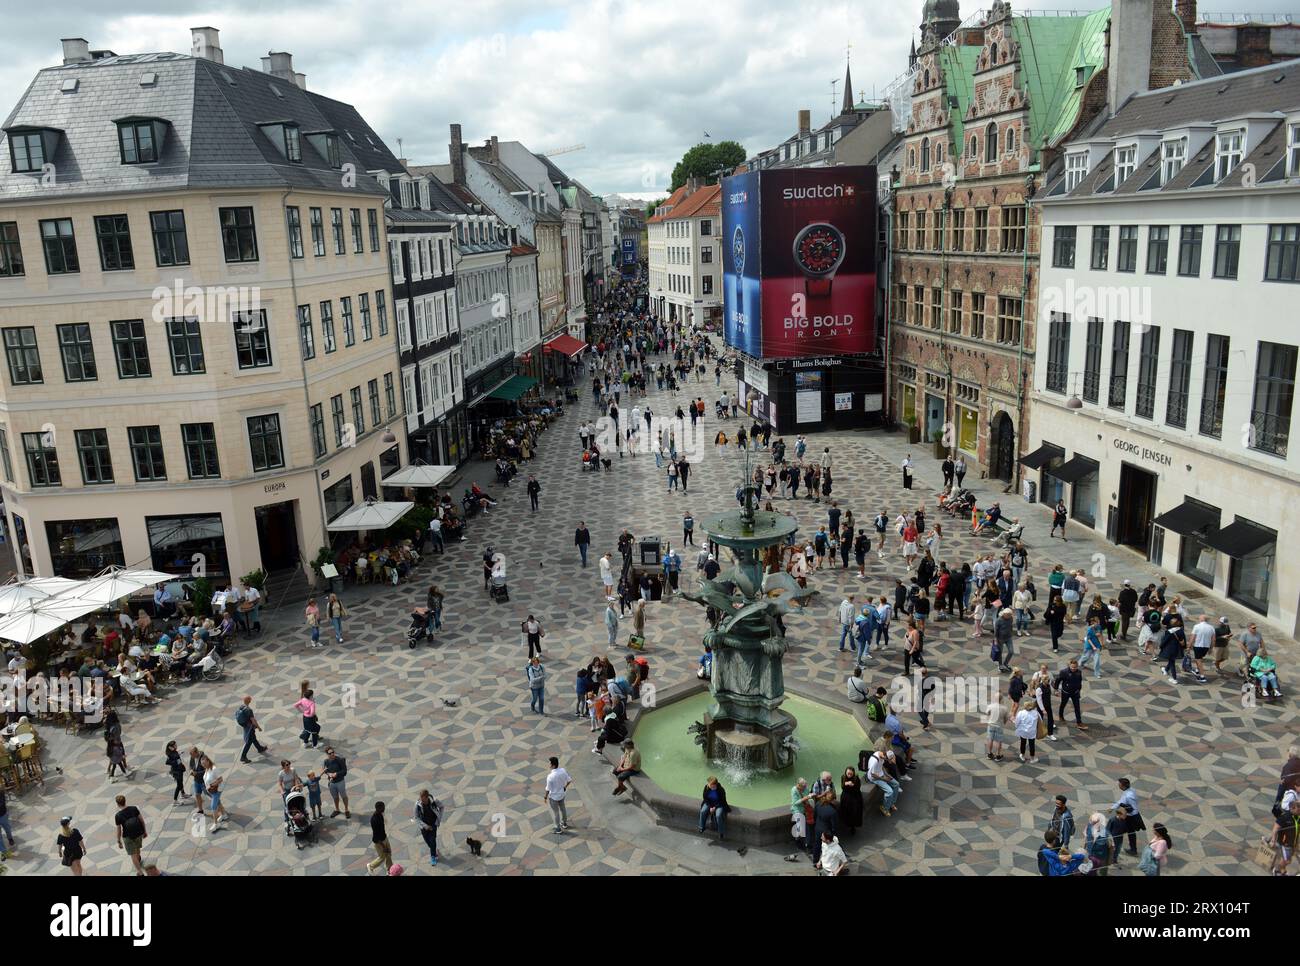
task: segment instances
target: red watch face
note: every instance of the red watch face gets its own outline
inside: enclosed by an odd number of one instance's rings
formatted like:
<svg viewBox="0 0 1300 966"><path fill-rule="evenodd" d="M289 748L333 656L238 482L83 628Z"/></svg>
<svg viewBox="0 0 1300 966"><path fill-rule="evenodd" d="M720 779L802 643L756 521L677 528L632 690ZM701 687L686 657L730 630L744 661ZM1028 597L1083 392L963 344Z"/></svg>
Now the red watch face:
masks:
<svg viewBox="0 0 1300 966"><path fill-rule="evenodd" d="M804 270L811 274L821 275L831 272L843 257L843 240L841 235L830 226L818 225L811 227L803 232L798 240L795 251L797 259Z"/></svg>

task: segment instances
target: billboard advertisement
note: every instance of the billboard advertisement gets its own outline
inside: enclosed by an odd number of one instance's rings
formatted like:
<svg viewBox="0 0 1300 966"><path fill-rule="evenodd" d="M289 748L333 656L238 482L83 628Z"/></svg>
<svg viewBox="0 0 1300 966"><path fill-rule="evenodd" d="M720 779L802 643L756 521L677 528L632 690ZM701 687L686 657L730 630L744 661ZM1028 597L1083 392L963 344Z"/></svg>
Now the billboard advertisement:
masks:
<svg viewBox="0 0 1300 966"><path fill-rule="evenodd" d="M635 265L637 261L636 243L636 239L632 237L626 237L621 240L622 260L622 265Z"/></svg>
<svg viewBox="0 0 1300 966"><path fill-rule="evenodd" d="M723 180L724 280L725 332L727 344L758 358L786 358L863 353L875 350L876 172L872 165L819 168L796 168L747 173Z"/></svg>

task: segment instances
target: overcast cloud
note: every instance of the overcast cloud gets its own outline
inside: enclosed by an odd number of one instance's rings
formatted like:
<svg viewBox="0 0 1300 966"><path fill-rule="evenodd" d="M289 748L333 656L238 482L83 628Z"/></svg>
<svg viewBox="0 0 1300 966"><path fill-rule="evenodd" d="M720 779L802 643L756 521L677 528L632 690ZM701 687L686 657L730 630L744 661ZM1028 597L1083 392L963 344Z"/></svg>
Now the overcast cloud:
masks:
<svg viewBox="0 0 1300 966"><path fill-rule="evenodd" d="M583 143L586 149L558 156L556 163L596 192L641 193L665 188L672 167L687 148L705 138L738 140L751 153L771 146L793 133L799 108L812 108L815 126L832 114L832 81L842 82L847 44L851 44L854 96L878 94L906 67L909 42L916 34L923 0L863 0L809 4L792 0L656 0L639 4L622 0L468 0L436 3L399 0L383 4L283 0L274 4L237 0L217 6L158 0L128 0L121 4L66 2L26 5L19 19L8 10L0 40L0 101L6 116L39 68L61 63L59 38L77 36L121 54L163 50L188 52L191 26L217 26L228 65L257 67L268 50L288 50L312 89L356 105L391 147L415 163L446 162L449 123L460 122L468 142L479 142L494 134L540 152ZM1300 7L1300 0L1212 0L1202 10L1277 13ZM1094 9L1102 4L1087 0L1079 8Z"/></svg>

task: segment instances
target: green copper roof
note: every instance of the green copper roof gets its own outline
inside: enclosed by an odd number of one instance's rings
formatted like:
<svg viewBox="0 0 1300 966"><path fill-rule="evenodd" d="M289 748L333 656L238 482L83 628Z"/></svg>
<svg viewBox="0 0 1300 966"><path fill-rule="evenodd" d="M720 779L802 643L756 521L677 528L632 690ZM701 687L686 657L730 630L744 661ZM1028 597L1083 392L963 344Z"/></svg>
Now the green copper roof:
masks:
<svg viewBox="0 0 1300 966"><path fill-rule="evenodd" d="M1077 84L1076 68L1085 68L1084 82L1104 64L1105 32L1111 14L1108 6L1084 16L1012 16L1012 28L1021 51L1017 83L1029 96L1029 144L1037 151L1045 143L1052 144L1069 132L1077 121L1083 87ZM945 45L940 51L947 93L958 100L952 115L952 134L959 153L965 153L964 118L972 102L976 62L981 51L980 47Z"/></svg>

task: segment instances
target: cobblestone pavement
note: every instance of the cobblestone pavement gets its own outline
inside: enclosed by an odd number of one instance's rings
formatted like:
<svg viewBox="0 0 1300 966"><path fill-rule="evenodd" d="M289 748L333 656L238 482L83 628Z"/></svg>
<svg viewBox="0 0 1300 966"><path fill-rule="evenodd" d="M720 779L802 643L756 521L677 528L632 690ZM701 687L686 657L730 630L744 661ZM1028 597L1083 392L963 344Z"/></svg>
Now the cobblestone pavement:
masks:
<svg viewBox="0 0 1300 966"><path fill-rule="evenodd" d="M44 786L9 798L19 848L8 864L15 874L63 874L53 850L58 817L70 813L88 841L87 874L129 874L129 859L113 845L113 796L121 792L142 809L151 828L145 855L170 873L363 874L372 854L367 819L374 800L386 800L393 855L413 874L582 874L810 873L808 865L785 865L777 849L744 853L661 827L628 798L610 799L607 772L589 752L588 725L572 716L572 680L577 667L604 649L603 600L595 561L624 527L677 541L685 508L698 518L732 506L743 457L712 447L714 384L689 389L710 403L703 430L710 442L695 460L687 494L670 494L652 455L616 459L611 473L582 473L577 458L578 416L593 414L590 396L545 434L531 467L543 485L540 512L531 513L521 484L500 492L500 505L472 528L470 540L426 559L413 583L397 588L348 588L346 642L307 651L299 600L278 602L261 639L240 647L221 682L169 689L159 706L124 713L124 739L136 775L113 785L104 776L103 741L95 734L71 737L47 726L49 775ZM1068 794L1078 823L1117 800L1116 778L1132 777L1147 821L1164 821L1175 840L1168 872L1175 874L1261 873L1250 861L1296 721L1292 701L1243 709L1236 677L1172 686L1129 644L1106 654L1103 679L1085 678L1086 735L1065 724L1058 743L1043 742L1037 765L986 761L979 715L939 713L929 734L907 716L922 764L892 821L873 814L848 848L860 870L878 874L1030 874L1054 794ZM317 690L324 738L348 759L352 817L325 818L318 844L300 852L284 834L275 780L279 758L288 757L302 776L324 757L301 749L293 703L304 678ZM844 592L887 594L904 568L895 552L881 561L872 550L866 583L837 568L810 578L822 595L808 613L790 618L786 682L805 691L843 688L852 660L836 652L836 606ZM895 437L861 432L816 435L813 447L832 446L838 502L865 524L881 506L895 514L904 504ZM173 807L162 749L172 739L207 750L225 773L229 828L208 835L186 806ZM1045 540L1046 524L1029 512L1031 567L1043 588L1050 563L1092 567L1095 553L1109 554L1098 588L1109 596L1125 577L1146 583L1150 565L1074 528L1068 545ZM705 621L698 606L676 598L650 607L647 650L661 686L691 675ZM988 673L988 638L972 641L967 626L934 623L925 651L933 674ZM529 714L518 623L531 611L546 626L547 716ZM434 647L405 648L406 614L432 580L448 594L443 628ZM447 803L439 866L432 870L409 813L422 786ZM569 835L553 836L541 785L552 753L573 772ZM240 694L252 694L270 752L239 765L240 737L233 716ZM494 605L483 590L478 556L488 542L509 556L510 603ZM954 522L941 554L950 561L969 557L987 544ZM917 489L906 498L933 504L938 464L918 451ZM1018 661L1030 670L1050 654L1040 623L1030 639L1017 639ZM896 644L870 662L867 678L874 687L902 670ZM825 507L802 500L779 503L810 532L823 520ZM571 536L580 517L593 532L592 567L581 570ZM652 391L648 404L665 416L679 400ZM840 772L847 761L809 762L804 773ZM1276 641L1282 668L1291 667L1296 644ZM467 835L485 842L481 859L468 855ZM682 754L698 753L684 735Z"/></svg>

